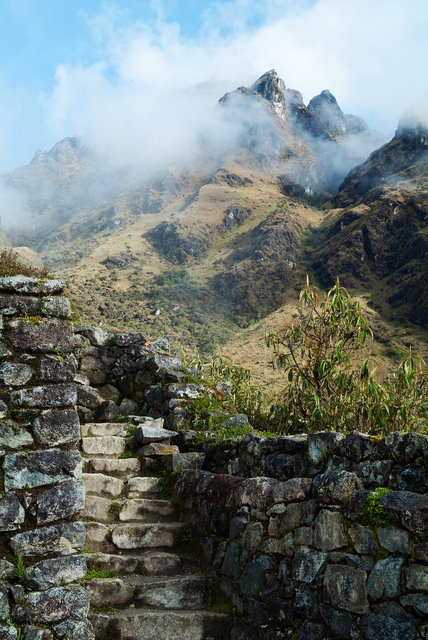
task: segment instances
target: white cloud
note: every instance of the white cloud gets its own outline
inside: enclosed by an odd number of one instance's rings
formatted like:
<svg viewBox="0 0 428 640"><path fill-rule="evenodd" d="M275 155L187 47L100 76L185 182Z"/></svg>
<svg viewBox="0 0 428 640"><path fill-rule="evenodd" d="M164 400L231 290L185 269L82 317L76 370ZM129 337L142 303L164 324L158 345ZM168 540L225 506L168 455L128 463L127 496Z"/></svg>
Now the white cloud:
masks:
<svg viewBox="0 0 428 640"><path fill-rule="evenodd" d="M315 2L237 0L219 5L206 13L199 36L192 39L182 37L178 25L159 19L154 25L126 24L125 14L114 7L91 21L99 49L99 63L90 65L58 66L57 85L50 101L47 120L59 138L76 133L86 133L97 151L113 165L136 164L141 172L179 161L187 161L199 146L201 138L220 147L233 137L230 127L224 123L215 104L221 95L239 85L249 84L268 69L275 67L287 86L302 91L306 101L326 87L332 91L345 111L364 116L373 124L392 134L402 111L426 92L426 75L422 67L428 58L428 3L424 0L320 0ZM254 25L254 16L265 21L259 26Z"/></svg>

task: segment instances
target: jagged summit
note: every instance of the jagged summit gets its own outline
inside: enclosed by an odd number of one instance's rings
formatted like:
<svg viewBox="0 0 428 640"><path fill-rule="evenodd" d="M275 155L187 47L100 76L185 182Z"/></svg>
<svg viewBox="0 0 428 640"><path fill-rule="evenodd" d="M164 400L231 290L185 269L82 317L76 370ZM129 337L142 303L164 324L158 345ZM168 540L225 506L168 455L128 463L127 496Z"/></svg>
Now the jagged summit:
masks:
<svg viewBox="0 0 428 640"><path fill-rule="evenodd" d="M394 137L414 142L415 143L420 146L428 146L428 123L422 120L419 115L409 111L401 117Z"/></svg>

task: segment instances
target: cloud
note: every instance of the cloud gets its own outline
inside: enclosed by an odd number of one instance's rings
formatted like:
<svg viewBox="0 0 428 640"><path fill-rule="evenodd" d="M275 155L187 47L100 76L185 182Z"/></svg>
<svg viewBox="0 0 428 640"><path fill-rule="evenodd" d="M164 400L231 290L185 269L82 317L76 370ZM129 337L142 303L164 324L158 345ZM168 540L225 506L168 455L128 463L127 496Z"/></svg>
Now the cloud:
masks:
<svg viewBox="0 0 428 640"><path fill-rule="evenodd" d="M325 88L330 88L345 111L361 115L388 133L392 133L402 112L417 98L419 88L425 79L420 66L428 57L428 45L425 28L428 24L428 4L423 0L377 0L319 0L315 2L263 2L238 0L219 4L205 12L199 35L184 39L177 24L160 18L150 25L126 23L126 14L113 6L102 15L92 18L90 23L99 48L99 62L91 65L58 66L57 83L49 105L48 120L60 138L73 132L86 133L98 152L121 165L126 161L158 166L162 160L175 162L187 158L202 135L224 142L231 133L220 120L214 104L221 95L239 85L249 84L269 68L275 67L289 87L299 89L307 100Z"/></svg>

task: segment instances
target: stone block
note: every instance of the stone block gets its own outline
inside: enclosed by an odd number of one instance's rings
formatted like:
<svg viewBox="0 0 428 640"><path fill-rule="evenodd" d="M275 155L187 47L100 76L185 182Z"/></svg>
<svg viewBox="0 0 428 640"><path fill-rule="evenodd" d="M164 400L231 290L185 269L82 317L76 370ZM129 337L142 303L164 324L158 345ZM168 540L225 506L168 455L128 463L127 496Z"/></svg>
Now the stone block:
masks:
<svg viewBox="0 0 428 640"><path fill-rule="evenodd" d="M428 542L421 542L423 543L418 543L413 545L413 552L415 560L419 560L424 562L428 564Z"/></svg>
<svg viewBox="0 0 428 640"><path fill-rule="evenodd" d="M353 619L352 614L337 610L321 602L320 607L320 612L323 618L334 637L343 640L351 640L357 637L353 632Z"/></svg>
<svg viewBox="0 0 428 640"><path fill-rule="evenodd" d="M33 443L33 439L30 433L20 426L15 422L11 420L5 420L0 422L0 447L7 449L20 449L26 447L30 447Z"/></svg>
<svg viewBox="0 0 428 640"><path fill-rule="evenodd" d="M49 629L32 625L24 625L24 633L23 640L54 640L54 636L51 630Z"/></svg>
<svg viewBox="0 0 428 640"><path fill-rule="evenodd" d="M47 485L58 482L63 482L72 478L80 479L82 471L82 462L80 454L77 450L64 451L59 449L50 449L43 451L37 451L29 453L19 453L6 455L4 461L4 482L6 490L13 489L22 489L26 486L32 488Z"/></svg>
<svg viewBox="0 0 428 640"><path fill-rule="evenodd" d="M397 489L420 493L426 492L428 488L428 472L424 466L408 465L397 477Z"/></svg>
<svg viewBox="0 0 428 640"><path fill-rule="evenodd" d="M385 439L385 443L391 455L394 459L399 460L403 465L413 461L417 458L423 456L423 451L428 445L428 436L422 433L412 432L406 433L394 432L387 435Z"/></svg>
<svg viewBox="0 0 428 640"><path fill-rule="evenodd" d="M87 437L82 439L82 450L85 455L92 456L102 456L106 458L112 457L116 457L125 452L126 445L125 438L116 436L104 436L100 437Z"/></svg>
<svg viewBox="0 0 428 640"><path fill-rule="evenodd" d="M372 531L369 527L361 525L357 523L353 523L348 529L348 533L351 539L357 553L362 554L367 554L375 556L378 555L379 551Z"/></svg>
<svg viewBox="0 0 428 640"><path fill-rule="evenodd" d="M267 581L267 573L272 569L273 563L270 557L266 555L260 555L249 559L243 570L239 580L239 587L241 592L247 595L257 595L262 592Z"/></svg>
<svg viewBox="0 0 428 640"><path fill-rule="evenodd" d="M148 457L157 456L169 456L175 454L179 454L179 450L177 446L164 444L157 442L153 442L141 448L138 452L140 456Z"/></svg>
<svg viewBox="0 0 428 640"><path fill-rule="evenodd" d="M57 637L61 639L67 639L71 638L74 640L95 640L95 633L92 624L87 620L78 621L66 620L53 628Z"/></svg>
<svg viewBox="0 0 428 640"><path fill-rule="evenodd" d="M169 472L178 471L184 469L201 469L203 465L205 458L205 454L197 452L188 452L186 453L180 453L174 454L165 458L165 470Z"/></svg>
<svg viewBox="0 0 428 640"><path fill-rule="evenodd" d="M42 380L53 382L73 382L77 368L77 362L73 354L67 354L63 356L53 355L45 355L40 358L40 373Z"/></svg>
<svg viewBox="0 0 428 640"><path fill-rule="evenodd" d="M112 540L114 545L119 549L134 549L143 548L172 547L177 543L185 528L181 523L167 523L163 524L131 524L119 525L115 527L112 533Z"/></svg>
<svg viewBox="0 0 428 640"><path fill-rule="evenodd" d="M405 571L407 589L410 590L423 591L428 592L428 570L427 566L419 564L412 564L407 567Z"/></svg>
<svg viewBox="0 0 428 640"><path fill-rule="evenodd" d="M337 452L339 448L339 444L344 437L343 434L335 432L318 432L320 433L308 434L308 456L311 463L317 466L323 461L331 455Z"/></svg>
<svg viewBox="0 0 428 640"><path fill-rule="evenodd" d="M313 527L300 527L294 530L294 541L295 545L300 546L311 546L313 543Z"/></svg>
<svg viewBox="0 0 428 640"><path fill-rule="evenodd" d="M317 516L314 523L314 545L315 547L324 551L330 551L335 549L339 549L348 545L348 540L345 534L343 523L343 518L340 513L331 511L324 509Z"/></svg>
<svg viewBox="0 0 428 640"><path fill-rule="evenodd" d="M37 279L19 275L0 278L0 291L13 292L27 294L32 294L39 295L43 294L50 295L60 294L64 289L64 285L62 281L53 279L45 280Z"/></svg>
<svg viewBox="0 0 428 640"><path fill-rule="evenodd" d="M378 528L376 532L380 543L385 549L392 553L399 553L407 555L410 553L410 548L409 535L406 530L391 526L392 527Z"/></svg>
<svg viewBox="0 0 428 640"><path fill-rule="evenodd" d="M80 480L68 480L52 487L41 493L36 497L37 511L37 524L43 524L54 521L66 519L83 509L85 502L85 490L84 483Z"/></svg>
<svg viewBox="0 0 428 640"><path fill-rule="evenodd" d="M122 493L124 486L124 482L118 478L103 474L92 473L90 474L83 474L82 479L85 484L86 492L88 494L93 494L96 496L117 497ZM140 497L134 495L133 497Z"/></svg>
<svg viewBox="0 0 428 640"><path fill-rule="evenodd" d="M7 387L16 387L25 385L26 383L30 381L34 374L33 368L25 364L7 362L0 365L0 385Z"/></svg>
<svg viewBox="0 0 428 640"><path fill-rule="evenodd" d="M76 384L72 383L54 384L34 387L30 389L26 389L15 391L10 394L11 403L18 408L41 408L46 409L51 408L72 407L76 406L77 398Z"/></svg>
<svg viewBox="0 0 428 640"><path fill-rule="evenodd" d="M380 503L388 510L395 514L399 519L404 527L417 534L423 537L428 535L428 494L419 494L406 491L392 491L381 496Z"/></svg>
<svg viewBox="0 0 428 640"><path fill-rule="evenodd" d="M293 579L298 580L302 582L309 583L313 582L326 562L328 555L326 552L315 550L308 547L302 547L295 552L292 568L292 575Z"/></svg>
<svg viewBox="0 0 428 640"><path fill-rule="evenodd" d="M7 334L10 341L13 346L21 351L38 352L38 353L49 352L54 353L58 350L61 352L71 352L73 345L73 335L71 327L66 320L48 320L36 317L34 320L26 318L10 320L7 325Z"/></svg>
<svg viewBox="0 0 428 640"><path fill-rule="evenodd" d="M389 603L383 603L370 609L362 618L362 625L363 638L366 640L404 640L416 640L417 636L415 621L413 617L405 611L406 610L394 601Z"/></svg>
<svg viewBox="0 0 428 640"><path fill-rule="evenodd" d="M71 307L69 299L65 297L55 296L48 296L41 299L41 313L46 316L52 316L57 318L68 319L71 314Z"/></svg>
<svg viewBox="0 0 428 640"><path fill-rule="evenodd" d="M5 315L37 316L39 314L40 306L40 301L37 297L28 296L10 295L4 294L0 296L0 314Z"/></svg>
<svg viewBox="0 0 428 640"><path fill-rule="evenodd" d="M12 531L20 528L20 525L23 524L25 517L25 513L24 509L19 501L17 496L13 493L5 493L0 499L0 531Z"/></svg>
<svg viewBox="0 0 428 640"><path fill-rule="evenodd" d="M363 488L361 480L353 473L345 471L332 471L316 476L313 482L313 489L322 504L342 505L353 491L359 490Z"/></svg>
<svg viewBox="0 0 428 640"><path fill-rule="evenodd" d="M286 510L280 521L280 531L289 531L301 526L307 526L312 525L318 510L318 503L314 500L309 500L299 503L292 503L287 505Z"/></svg>
<svg viewBox="0 0 428 640"><path fill-rule="evenodd" d="M10 562L6 561L7 560L0 559L0 580L11 580L15 575L15 565Z"/></svg>
<svg viewBox="0 0 428 640"><path fill-rule="evenodd" d="M148 343L150 339L147 333L141 332L131 332L129 333L115 333L113 336L113 341L116 346L121 347L126 347L134 345L142 346Z"/></svg>
<svg viewBox="0 0 428 640"><path fill-rule="evenodd" d="M85 557L81 555L74 555L66 557L44 560L28 568L26 572L28 583L35 590L42 591L57 586L64 586L64 583L74 582L85 576L87 571L87 565Z"/></svg>
<svg viewBox="0 0 428 640"><path fill-rule="evenodd" d="M366 434L357 432L353 432L345 436L347 437L340 442L340 451L341 455L350 459L355 462L359 462L364 459L371 457L376 453L376 443L371 440L371 437Z"/></svg>
<svg viewBox="0 0 428 640"><path fill-rule="evenodd" d="M347 566L331 564L327 566L324 576L323 587L324 600L329 604L331 604L343 610L361 614L368 610L369 604L367 598L367 592L366 583L367 575L365 571Z"/></svg>
<svg viewBox="0 0 428 640"><path fill-rule="evenodd" d="M412 611L416 611L419 615L424 616L428 616L428 595L423 594L419 593L409 594L403 595L399 598L401 606L409 608Z"/></svg>
<svg viewBox="0 0 428 640"><path fill-rule="evenodd" d="M10 544L15 555L30 556L41 556L55 553L59 555L69 555L80 549L84 546L86 534L85 525L81 522L72 522L33 530L17 534L10 539Z"/></svg>
<svg viewBox="0 0 428 640"><path fill-rule="evenodd" d="M265 476L276 478L280 480L287 480L291 478L296 478L304 475L304 464L302 456L298 454L294 455L285 453L271 453L262 460L262 472Z"/></svg>
<svg viewBox="0 0 428 640"><path fill-rule="evenodd" d="M4 582L0 582L0 620L3 621L7 620L10 616L9 595L9 585Z"/></svg>
<svg viewBox="0 0 428 640"><path fill-rule="evenodd" d="M17 629L13 626L9 624L5 625L4 625L0 623L0 636L1 640L16 640L17 638Z"/></svg>
<svg viewBox="0 0 428 640"><path fill-rule="evenodd" d="M33 421L33 433L36 441L39 445L47 447L53 447L64 444L74 442L80 439L80 422L77 412L73 409L45 410Z"/></svg>
<svg viewBox="0 0 428 640"><path fill-rule="evenodd" d="M163 420L160 419L155 421L153 420L136 428L133 435L133 441L137 447L148 444L152 442L161 442L169 439L177 435L175 431L170 431L158 425L163 424Z"/></svg>
<svg viewBox="0 0 428 640"><path fill-rule="evenodd" d="M21 624L31 621L44 624L66 620L82 620L86 618L89 610L89 595L83 587L77 586L69 587L55 587L46 591L36 592L25 594L20 600L19 604L15 604L12 609L12 615L14 620Z"/></svg>
<svg viewBox="0 0 428 640"><path fill-rule="evenodd" d="M369 596L375 600L384 600L393 599L397 597L399 589L401 570L405 558L395 557L388 557L377 562L371 571L367 583L367 588Z"/></svg>

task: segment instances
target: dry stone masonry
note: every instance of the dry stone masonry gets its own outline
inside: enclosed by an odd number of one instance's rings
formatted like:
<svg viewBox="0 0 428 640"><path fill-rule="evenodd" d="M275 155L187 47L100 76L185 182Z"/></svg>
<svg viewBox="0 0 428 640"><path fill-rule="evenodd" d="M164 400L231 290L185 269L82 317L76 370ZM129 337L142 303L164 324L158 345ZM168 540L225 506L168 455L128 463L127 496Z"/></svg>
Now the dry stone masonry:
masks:
<svg viewBox="0 0 428 640"><path fill-rule="evenodd" d="M421 434L392 434L385 438L324 432L316 434L275 438L261 438L251 434L240 440L205 445L207 471L182 470L176 476L175 487L182 504L185 518L200 541L207 561L215 569L223 594L234 604L236 614L232 640L290 639L297 640L326 640L339 638L345 640L418 640L428 638L428 504L427 483L428 437Z"/></svg>
<svg viewBox="0 0 428 640"><path fill-rule="evenodd" d="M0 637L5 639L42 640L71 637L77 640L91 640L94 636L92 627L87 618L90 601L89 594L78 582L87 572L85 557L78 554L85 544L85 526L77 517L84 506L85 491L82 479L82 459L77 447L80 436L80 424L76 409L77 399L75 378L77 362L72 353L73 341L69 300L63 294L63 284L56 280L36 280L20 276L0 279L0 308L1 330L0 354L0 441L2 464L0 511L0 541L2 552L0 564Z"/></svg>

